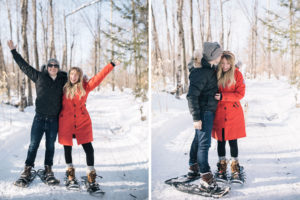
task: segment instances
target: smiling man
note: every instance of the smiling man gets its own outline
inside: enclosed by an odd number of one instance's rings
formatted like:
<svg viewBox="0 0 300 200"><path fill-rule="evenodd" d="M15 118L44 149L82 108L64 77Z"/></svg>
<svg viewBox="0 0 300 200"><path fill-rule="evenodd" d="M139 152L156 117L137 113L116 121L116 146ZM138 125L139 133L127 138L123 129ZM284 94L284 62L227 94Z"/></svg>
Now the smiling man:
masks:
<svg viewBox="0 0 300 200"><path fill-rule="evenodd" d="M23 72L36 84L36 99L35 104L36 108L36 112L31 129L31 137L24 169L19 179L14 184L21 187L27 187L32 180L32 176L31 171L34 166L36 155L42 138L45 132L46 140L46 147L44 164L45 170L43 175L47 184L52 185L59 184L59 181L55 177L52 170L53 160L55 149L55 145L58 129L58 116L62 106L62 102L63 88L67 80L67 73L59 70L59 63L56 59L52 58L47 62L47 67L40 72L28 64L16 50L16 46L11 40L7 42L15 61Z"/></svg>

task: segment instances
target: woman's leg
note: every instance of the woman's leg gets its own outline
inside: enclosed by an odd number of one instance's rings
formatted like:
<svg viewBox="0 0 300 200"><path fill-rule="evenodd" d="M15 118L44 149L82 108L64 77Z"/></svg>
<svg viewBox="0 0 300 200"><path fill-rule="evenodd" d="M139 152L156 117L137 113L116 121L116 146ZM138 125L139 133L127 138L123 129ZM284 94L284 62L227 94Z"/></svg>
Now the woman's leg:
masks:
<svg viewBox="0 0 300 200"><path fill-rule="evenodd" d="M82 146L86 154L86 161L88 168L89 166L93 168L90 169L94 168L94 150L91 142L89 143L82 144Z"/></svg>
<svg viewBox="0 0 300 200"><path fill-rule="evenodd" d="M224 160L226 160L226 141L224 139L224 129L222 129L222 141L219 141L218 139L217 153L218 151L219 161Z"/></svg>
<svg viewBox="0 0 300 200"><path fill-rule="evenodd" d="M68 168L73 167L72 162L72 146L64 146L64 148L65 160Z"/></svg>
<svg viewBox="0 0 300 200"><path fill-rule="evenodd" d="M231 157L233 160L237 160L238 156L238 148L237 139L235 140L230 140L229 143L230 147Z"/></svg>

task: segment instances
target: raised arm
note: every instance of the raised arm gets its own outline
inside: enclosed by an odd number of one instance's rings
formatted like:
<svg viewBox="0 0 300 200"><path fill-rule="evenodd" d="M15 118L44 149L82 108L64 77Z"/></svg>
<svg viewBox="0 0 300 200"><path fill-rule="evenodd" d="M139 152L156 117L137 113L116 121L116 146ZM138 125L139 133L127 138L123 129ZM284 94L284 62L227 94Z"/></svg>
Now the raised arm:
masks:
<svg viewBox="0 0 300 200"><path fill-rule="evenodd" d="M87 84L86 91L91 91L98 86L109 73L113 70L115 66L119 65L121 63L118 61L114 61L116 62L112 62L107 65L99 72L93 77L89 80Z"/></svg>
<svg viewBox="0 0 300 200"><path fill-rule="evenodd" d="M16 46L10 39L8 42L8 45L10 49L12 54L15 61L23 72L34 82L36 82L38 78L40 72L28 64L16 50Z"/></svg>

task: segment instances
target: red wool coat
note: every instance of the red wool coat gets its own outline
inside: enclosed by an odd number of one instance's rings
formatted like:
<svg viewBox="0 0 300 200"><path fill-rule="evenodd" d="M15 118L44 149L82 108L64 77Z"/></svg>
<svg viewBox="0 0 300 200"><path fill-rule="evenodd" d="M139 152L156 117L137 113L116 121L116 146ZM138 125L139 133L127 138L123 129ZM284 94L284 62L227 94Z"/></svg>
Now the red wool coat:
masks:
<svg viewBox="0 0 300 200"><path fill-rule="evenodd" d="M222 142L222 130L224 127L224 137L225 141L230 140L241 138L246 136L245 123L243 110L240 101L245 95L245 85L243 77L240 71L236 68L234 76L236 81L236 84L226 88L220 87L218 91L222 93L222 100L218 104L215 116L212 133L212 137Z"/></svg>
<svg viewBox="0 0 300 200"><path fill-rule="evenodd" d="M77 140L77 145L88 143L93 141L92 126L91 119L85 105L89 92L96 88L109 73L113 70L113 64L108 64L97 74L88 81L83 83L83 87L86 92L85 96L84 96L79 99L79 95L75 95L73 99L67 99L65 94L63 95L62 108L59 117L59 125L58 140L60 144L69 146L73 145L72 139L74 134Z"/></svg>

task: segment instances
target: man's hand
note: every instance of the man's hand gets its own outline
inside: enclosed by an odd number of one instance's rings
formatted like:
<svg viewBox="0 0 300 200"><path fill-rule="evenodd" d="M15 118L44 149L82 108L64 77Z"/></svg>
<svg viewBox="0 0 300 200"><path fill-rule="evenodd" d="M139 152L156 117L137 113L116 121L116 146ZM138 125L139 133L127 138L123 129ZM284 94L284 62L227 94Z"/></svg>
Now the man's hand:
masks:
<svg viewBox="0 0 300 200"><path fill-rule="evenodd" d="M194 124L194 128L197 129L201 130L202 128L202 122L200 119L199 121L192 123Z"/></svg>
<svg viewBox="0 0 300 200"><path fill-rule="evenodd" d="M219 101L221 98L221 94L220 93L216 93L215 98L215 99Z"/></svg>
<svg viewBox="0 0 300 200"><path fill-rule="evenodd" d="M11 40L10 39L7 43L9 48L10 48L10 50L16 49L17 45L14 45L13 41Z"/></svg>

